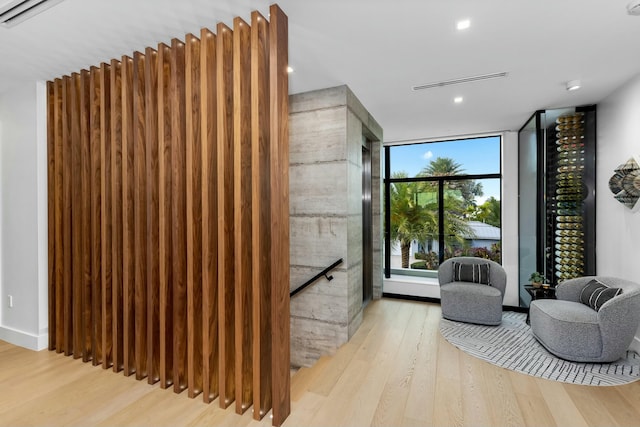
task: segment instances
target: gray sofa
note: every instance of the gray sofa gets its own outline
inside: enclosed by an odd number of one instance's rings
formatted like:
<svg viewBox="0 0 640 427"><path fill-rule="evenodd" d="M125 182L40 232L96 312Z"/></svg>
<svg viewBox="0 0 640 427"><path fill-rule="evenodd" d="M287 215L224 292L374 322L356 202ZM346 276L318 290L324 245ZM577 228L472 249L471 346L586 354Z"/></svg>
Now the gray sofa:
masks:
<svg viewBox="0 0 640 427"><path fill-rule="evenodd" d="M597 363L612 362L623 356L631 343L640 323L640 284L614 277L590 276L566 280L556 288L557 300L545 299L532 301L530 307L530 319L532 333L543 346L552 353L566 360ZM580 302L580 293L594 277L610 287L622 289L622 293L605 302L598 311Z"/></svg>
<svg viewBox="0 0 640 427"><path fill-rule="evenodd" d="M506 273L500 264L490 260L472 257L455 257L447 260L441 264L438 270L438 278L440 287L441 307L443 317L450 320L487 325L499 325L502 320L502 306L506 284ZM453 262L472 264L489 264L489 281L490 285L468 282L454 281Z"/></svg>

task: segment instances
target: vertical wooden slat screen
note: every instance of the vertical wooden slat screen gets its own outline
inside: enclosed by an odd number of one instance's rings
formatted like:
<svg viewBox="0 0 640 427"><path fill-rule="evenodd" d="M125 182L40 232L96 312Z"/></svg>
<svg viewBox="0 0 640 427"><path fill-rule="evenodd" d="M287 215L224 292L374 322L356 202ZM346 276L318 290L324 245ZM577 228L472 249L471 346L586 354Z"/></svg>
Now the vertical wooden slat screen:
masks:
<svg viewBox="0 0 640 427"><path fill-rule="evenodd" d="M281 425L290 412L290 333L290 320L281 313L290 313L289 289L282 285L290 283L289 258L289 205L288 88L288 22L287 17L277 5L270 5L270 12L270 108L270 169L271 192L270 196L271 214L271 284L272 348L272 362L271 375L273 383L273 393L272 412L274 425Z"/></svg>
<svg viewBox="0 0 640 427"><path fill-rule="evenodd" d="M216 74L217 70L216 57L216 36L206 28L201 30L201 124L202 146L202 223L203 305L203 400L208 404L218 396L219 379L218 372L218 321L217 308L218 288L217 213L217 185L213 184L217 181L217 99Z"/></svg>
<svg viewBox="0 0 640 427"><path fill-rule="evenodd" d="M102 316L101 324L102 328L102 363L104 368L112 367L112 289L111 285L112 263L112 251L111 242L112 238L111 193L111 112L110 66L103 62L100 69L100 144L101 174L101 245L102 288L101 292L102 306L101 312Z"/></svg>
<svg viewBox="0 0 640 427"><path fill-rule="evenodd" d="M200 117L200 40L189 33L186 37L185 68L186 124L186 197L187 214L186 218L187 246L187 299L188 367L188 391L189 397L194 397L202 392L202 365L203 361L202 348L202 205L202 159Z"/></svg>
<svg viewBox="0 0 640 427"><path fill-rule="evenodd" d="M250 24L236 17L232 29L220 22L216 35L207 28L178 40L139 52L48 82L47 143L49 239L49 349L124 373L178 392L187 389L191 399L201 393L208 404L218 398L221 408L234 404L238 414L254 406L253 417L260 420L272 409L274 426L282 424L289 412L289 312L287 23L284 13L273 4L269 22L257 12L252 13Z"/></svg>
<svg viewBox="0 0 640 427"><path fill-rule="evenodd" d="M91 244L92 248L91 255L91 280L92 312L91 318L92 352L92 360L94 365L102 364L102 284L101 234L102 236L101 211L101 153L100 148L101 144L100 85L100 70L96 67L90 67L90 85L89 89L90 109L90 138L91 160Z"/></svg>
<svg viewBox="0 0 640 427"><path fill-rule="evenodd" d="M225 25L221 22L217 26L217 169L218 239L218 274L219 372L225 374L219 376L219 403L224 409L235 400L235 353L234 332L235 328L234 311L235 304L234 295L234 265L233 256L234 240L233 191L234 180L233 171L233 64L232 60L233 48L233 32Z"/></svg>
<svg viewBox="0 0 640 427"><path fill-rule="evenodd" d="M82 237L81 233L82 229L81 196L81 163L80 118L79 94L80 90L80 77L79 73L73 73L71 77L69 99L71 111L70 115L71 139L71 220L73 225L71 230L72 246L71 260L72 264L72 275L73 313L72 317L73 337L73 357L78 358L82 357L83 330L82 268L75 268L82 266L82 254L81 247Z"/></svg>
<svg viewBox="0 0 640 427"><path fill-rule="evenodd" d="M253 396L252 389L252 376L253 366L251 358L252 333L253 323L251 313L252 283L252 244L243 244L239 242L251 242L251 221L252 217L251 180L251 29L247 23L237 16L234 20L233 47L233 166L234 179L233 206L235 231L234 238L235 310L235 339L236 411L242 413L251 405Z"/></svg>
<svg viewBox="0 0 640 427"><path fill-rule="evenodd" d="M148 46L145 51L145 114L146 157L145 161L147 182L146 189L147 221L146 239L147 263L147 299L146 303L147 325L147 369L148 383L153 384L160 380L159 373L160 358L159 347L159 241L159 212L158 137L158 52Z"/></svg>
<svg viewBox="0 0 640 427"><path fill-rule="evenodd" d="M187 307L186 234L186 177L185 168L186 162L185 85L185 44L177 39L173 39L171 47L171 120L172 127L171 160L172 172L171 176L172 184L171 206L172 210L172 243L173 331L173 379L174 391L178 393L187 388Z"/></svg>
<svg viewBox="0 0 640 427"><path fill-rule="evenodd" d="M55 278L55 174L55 136L56 124L55 120L58 109L56 108L55 83L51 81L47 83L47 193L48 231L48 295L52 296L56 293ZM48 326L49 330L48 341L48 346L49 350L54 350L56 346L56 312L55 297L50 297L48 301Z"/></svg>
<svg viewBox="0 0 640 427"><path fill-rule="evenodd" d="M253 12L251 30L251 84L253 88L263 88L263 90L253 90L251 94L251 137L252 193L252 250L253 336L253 353L259 357L253 357L253 392L254 418L261 419L268 411L271 406L271 351L270 338L272 333L270 312L271 294L270 282L263 279L271 276L270 263L271 240L270 235L271 220L270 191L270 180L261 179L262 176L270 176L269 127L269 57L269 24L259 12Z"/></svg>
<svg viewBox="0 0 640 427"><path fill-rule="evenodd" d="M123 370L125 377L135 373L135 336L136 330L134 312L135 281L134 234L134 154L133 134L134 128L133 105L133 58L123 55L121 62L122 106L122 201L123 245L123 269L122 273L123 281Z"/></svg>
<svg viewBox="0 0 640 427"><path fill-rule="evenodd" d="M159 368L160 384L162 388L167 388L173 384L173 305L171 241L172 226L171 182L171 141L171 57L170 48L161 42L158 46L158 133L158 177L159 181L158 196L159 215L158 220L159 236L159 342L160 364Z"/></svg>
<svg viewBox="0 0 640 427"><path fill-rule="evenodd" d="M81 218L82 240L81 244L82 258L81 267L82 271L81 278L82 322L82 361L87 362L92 359L92 273L91 256L92 251L91 238L91 167L90 122L90 74L88 70L82 70L80 74L80 99L81 163Z"/></svg>
<svg viewBox="0 0 640 427"><path fill-rule="evenodd" d="M112 59L111 64L111 78L110 82L111 96L111 160L112 164L111 183L111 189L112 207L111 211L112 233L112 328L113 340L112 355L113 369L116 373L123 369L123 280L122 276L123 266L123 234L122 211L122 100L122 73L120 60Z"/></svg>

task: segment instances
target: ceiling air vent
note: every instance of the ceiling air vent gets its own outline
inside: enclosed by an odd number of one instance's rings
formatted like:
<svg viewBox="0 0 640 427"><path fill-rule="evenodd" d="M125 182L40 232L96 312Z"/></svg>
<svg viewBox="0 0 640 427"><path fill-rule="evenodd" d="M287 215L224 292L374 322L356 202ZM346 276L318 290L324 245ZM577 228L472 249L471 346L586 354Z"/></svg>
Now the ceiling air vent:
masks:
<svg viewBox="0 0 640 427"><path fill-rule="evenodd" d="M506 72L498 72L500 73L495 73L480 75L465 77L457 79L448 80L442 81L413 86L412 88L414 91L434 88L465 83L469 83L483 80L506 77L509 74Z"/></svg>
<svg viewBox="0 0 640 427"><path fill-rule="evenodd" d="M42 12L59 3L64 0L0 0L0 26L10 28Z"/></svg>

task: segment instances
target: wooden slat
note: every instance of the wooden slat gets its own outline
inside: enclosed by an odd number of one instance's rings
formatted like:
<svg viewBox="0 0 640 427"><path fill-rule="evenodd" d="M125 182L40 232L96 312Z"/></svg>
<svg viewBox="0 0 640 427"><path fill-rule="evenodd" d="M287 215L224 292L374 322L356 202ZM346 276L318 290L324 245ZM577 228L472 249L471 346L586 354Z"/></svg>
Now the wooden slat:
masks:
<svg viewBox="0 0 640 427"><path fill-rule="evenodd" d="M71 168L71 241L72 258L71 262L72 274L72 301L73 311L72 315L73 353L74 359L82 357L83 328L82 327L83 301L81 297L82 285L82 257L81 244L82 240L80 223L82 223L81 200L81 160L79 95L80 89L80 75L72 72L67 101L70 102L70 132L71 162L67 163Z"/></svg>
<svg viewBox="0 0 640 427"><path fill-rule="evenodd" d="M111 94L110 83L110 66L102 62L100 70L100 123L101 143L100 148L101 156L101 241L102 291L101 295L102 301L102 365L104 369L110 368L112 364L112 283L111 279L112 267L112 231L111 222L112 218L111 205L111 129L110 98Z"/></svg>
<svg viewBox="0 0 640 427"><path fill-rule="evenodd" d="M171 49L171 61L172 137L171 153L172 157L172 224L173 306L173 359L174 391L178 393L187 388L187 321L186 258L186 201L185 196L186 188L185 165L186 160L185 109L185 89L184 84L185 68L185 44L177 39L173 39Z"/></svg>
<svg viewBox="0 0 640 427"><path fill-rule="evenodd" d="M159 347L159 255L159 215L158 194L159 190L158 171L158 57L156 50L148 47L145 51L145 100L146 172L146 200L147 228L146 232L147 280L147 299L146 303L147 325L147 376L149 384L153 384L160 380L159 371L160 358Z"/></svg>
<svg viewBox="0 0 640 427"><path fill-rule="evenodd" d="M159 163L158 167L159 187L158 193L159 215L159 338L160 363L159 370L161 388L166 388L173 384L173 314L171 238L172 227L171 204L171 102L170 94L171 76L171 57L170 48L164 44L158 44L158 139Z"/></svg>
<svg viewBox="0 0 640 427"><path fill-rule="evenodd" d="M219 384L218 367L218 318L217 299L218 295L217 240L217 190L216 179L217 151L216 69L216 36L206 28L201 30L201 126L202 148L202 177L203 181L202 194L202 252L203 274L203 401L209 403L217 397Z"/></svg>
<svg viewBox="0 0 640 427"><path fill-rule="evenodd" d="M55 264L56 260L55 255L55 175L55 125L57 103L54 80L47 82L47 189L48 239L47 247L48 253L48 314L48 350L55 350L56 346L56 299Z"/></svg>
<svg viewBox="0 0 640 427"><path fill-rule="evenodd" d="M88 70L82 70L80 74L80 127L81 161L80 177L81 181L81 223L74 221L74 225L81 228L81 262L78 267L82 270L81 294L76 296L82 300L82 326L81 330L82 338L82 358L85 363L92 359L92 260L91 211L91 197L92 193L91 182L91 151L90 106L91 102L90 93L90 74Z"/></svg>
<svg viewBox="0 0 640 427"><path fill-rule="evenodd" d="M234 127L233 131L234 141L233 147L234 197L233 201L234 223L234 246L235 310L235 368L236 412L243 413L252 404L253 398L252 318L252 244L242 244L251 241L252 213L251 194L252 190L251 183L251 27L243 20L237 16L234 20L233 47L233 121Z"/></svg>
<svg viewBox="0 0 640 427"><path fill-rule="evenodd" d="M202 249L202 145L200 131L200 40L192 34L187 34L185 38L185 88L186 110L186 202L187 212L186 216L187 248L187 313L188 395L192 398L202 392Z"/></svg>
<svg viewBox="0 0 640 427"><path fill-rule="evenodd" d="M146 143L145 122L146 118L145 105L145 56L139 52L135 52L133 60L133 121L134 131L133 135L134 155L134 252L135 286L134 309L136 333L135 338L135 356L136 378L139 380L147 376L147 348L146 307L147 303L146 292L147 264L146 251L147 247L146 236L147 231L146 222Z"/></svg>
<svg viewBox="0 0 640 427"><path fill-rule="evenodd" d="M102 289L101 226L101 154L100 150L101 144L100 83L100 70L96 67L90 67L90 131L91 165L91 234L92 250L91 257L92 285L91 289L92 305L92 341L93 365L102 364L102 329L101 325L102 315Z"/></svg>
<svg viewBox="0 0 640 427"><path fill-rule="evenodd" d="M271 348L270 341L272 332L270 310L271 301L270 240L271 213L270 208L270 163L269 140L270 131L269 112L269 23L257 12L253 12L251 27L251 168L252 226L251 230L252 254L252 267L253 359L253 391L254 419L262 419L271 408Z"/></svg>
<svg viewBox="0 0 640 427"><path fill-rule="evenodd" d="M123 293L123 282L122 278L123 258L122 185L122 76L120 60L112 59L111 64L110 83L111 95L110 99L111 103L110 113L111 117L111 211L112 237L112 335L113 339L112 358L114 372L119 372L123 367L123 307L122 303Z"/></svg>
<svg viewBox="0 0 640 427"><path fill-rule="evenodd" d="M121 61L122 107L122 178L123 194L122 198L123 226L123 322L123 375L128 376L135 372L135 335L136 331L134 310L135 282L134 217L134 153L133 134L134 130L133 101L133 59L127 56L123 56Z"/></svg>
<svg viewBox="0 0 640 427"><path fill-rule="evenodd" d="M219 403L222 408L229 406L235 398L235 361L234 332L235 328L234 307L234 233L233 199L234 195L233 176L233 38L233 31L220 22L217 26L217 161L218 237L218 304L219 326Z"/></svg>
<svg viewBox="0 0 640 427"><path fill-rule="evenodd" d="M271 312L272 316L272 339L273 425L280 426L290 413L290 336L289 263L289 205L288 98L288 18L277 5L273 3L270 7L270 59L271 169L271 252L272 268L271 272L272 298Z"/></svg>
<svg viewBox="0 0 640 427"><path fill-rule="evenodd" d="M54 273L55 293L49 295L55 297L55 321L54 325L55 329L50 325L50 333L55 334L56 351L60 354L63 350L64 340L64 307L63 300L64 296L63 289L63 249L62 228L63 176L62 121L62 99L63 83L61 79L54 80L54 96L55 100L54 123L54 164L55 168L54 173L54 190L55 194L54 209L54 238L55 262Z"/></svg>
<svg viewBox="0 0 640 427"><path fill-rule="evenodd" d="M72 218L71 214L72 204L72 168L73 164L72 155L71 116L71 89L72 81L70 76L63 76L62 104L62 131L63 151L62 155L63 163L62 226L63 252L63 308L65 313L63 331L63 346L65 355L71 355L73 352L73 344L72 281Z"/></svg>

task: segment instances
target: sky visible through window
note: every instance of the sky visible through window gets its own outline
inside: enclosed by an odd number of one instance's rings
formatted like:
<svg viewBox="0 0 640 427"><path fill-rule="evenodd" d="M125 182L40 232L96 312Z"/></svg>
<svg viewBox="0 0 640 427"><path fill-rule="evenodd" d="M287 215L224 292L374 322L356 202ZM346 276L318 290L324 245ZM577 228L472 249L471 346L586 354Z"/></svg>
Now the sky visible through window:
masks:
<svg viewBox="0 0 640 427"><path fill-rule="evenodd" d="M396 146L391 146L391 173L405 171L408 177L414 177L433 160L439 157L448 157L460 164L463 174L485 174L500 173L500 136L486 137L449 141L435 142ZM500 179L487 179L482 181L484 195L476 199L479 205L491 196L500 201Z"/></svg>

